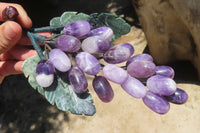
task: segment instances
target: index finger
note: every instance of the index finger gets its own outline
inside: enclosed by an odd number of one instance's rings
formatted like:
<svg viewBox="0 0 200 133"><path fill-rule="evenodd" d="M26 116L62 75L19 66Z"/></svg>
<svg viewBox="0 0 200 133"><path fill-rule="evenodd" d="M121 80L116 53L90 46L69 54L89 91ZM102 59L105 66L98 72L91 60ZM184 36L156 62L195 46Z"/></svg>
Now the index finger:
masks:
<svg viewBox="0 0 200 133"><path fill-rule="evenodd" d="M0 2L0 21L3 21L2 14L3 10L8 6L12 6L16 8L19 13L19 16L17 18L17 22L19 22L22 27L25 28L31 28L32 24L32 21L31 20L24 9L21 5L12 3L8 3Z"/></svg>

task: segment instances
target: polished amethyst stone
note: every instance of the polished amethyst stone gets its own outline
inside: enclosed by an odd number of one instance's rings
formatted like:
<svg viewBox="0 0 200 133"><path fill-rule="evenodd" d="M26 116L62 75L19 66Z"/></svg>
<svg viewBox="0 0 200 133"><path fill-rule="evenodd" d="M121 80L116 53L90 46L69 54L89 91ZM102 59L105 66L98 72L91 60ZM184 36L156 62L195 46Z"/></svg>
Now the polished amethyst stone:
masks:
<svg viewBox="0 0 200 133"><path fill-rule="evenodd" d="M174 94L167 96L164 97L168 100L166 101L168 101L175 104L184 104L188 99L188 94L183 90L179 88L177 88Z"/></svg>
<svg viewBox="0 0 200 133"><path fill-rule="evenodd" d="M147 86L151 92L161 95L168 96L173 94L174 92L175 94L176 88L176 84L174 80L168 77L157 75L155 75L147 79Z"/></svg>
<svg viewBox="0 0 200 133"><path fill-rule="evenodd" d="M98 60L92 55L86 52L81 52L77 54L75 58L75 61L77 65L81 70L90 75L94 75L98 74L101 68L101 66Z"/></svg>
<svg viewBox="0 0 200 133"><path fill-rule="evenodd" d="M127 69L128 75L129 73L132 77L143 78L147 78L155 74L156 69L156 65L151 61L144 61L140 60L142 61L137 60L139 61L134 61L129 64L127 68Z"/></svg>
<svg viewBox="0 0 200 133"><path fill-rule="evenodd" d="M172 68L168 66L156 66L156 74L159 75L165 76L173 79L174 77L175 72L174 72L173 68Z"/></svg>
<svg viewBox="0 0 200 133"><path fill-rule="evenodd" d="M105 61L111 64L116 64L121 63L128 60L132 55L134 53L134 49L132 45L128 43L122 43L124 44L120 44L112 47L106 52L105 52L103 57Z"/></svg>
<svg viewBox="0 0 200 133"><path fill-rule="evenodd" d="M86 91L88 86L88 83L86 78L82 70L76 66L75 66L71 68L68 75L69 79L70 82L73 87L73 88L76 93L82 93Z"/></svg>
<svg viewBox="0 0 200 133"><path fill-rule="evenodd" d="M153 111L159 114L165 114L169 111L170 107L170 105L166 99L165 100L162 96L152 93L154 92L147 91L146 95L145 96L144 98L143 96L143 101L145 105L151 109Z"/></svg>
<svg viewBox="0 0 200 133"><path fill-rule="evenodd" d="M109 41L98 36L93 36L89 37L83 40L82 42L82 46L81 46L83 51L90 53L103 53L107 51L110 47L110 43Z"/></svg>
<svg viewBox="0 0 200 133"><path fill-rule="evenodd" d="M91 29L91 25L86 21L82 20L78 20L78 21L73 22L65 26L63 30L63 33L67 35L71 35L76 37L80 39L86 37L88 33L89 33Z"/></svg>
<svg viewBox="0 0 200 133"><path fill-rule="evenodd" d="M113 31L110 27L104 26L102 27L101 27L91 30L89 34L87 35L90 36L99 36L107 40L110 40L113 36Z"/></svg>
<svg viewBox="0 0 200 133"><path fill-rule="evenodd" d="M113 99L114 95L114 93L110 84L105 77L101 76L96 76L93 81L92 84L94 89L100 100L107 103L111 101Z"/></svg>
<svg viewBox="0 0 200 133"><path fill-rule="evenodd" d="M143 54L139 54L134 56L130 58L129 59L126 64L127 67L131 62L136 61L152 61L153 63L153 58L150 54L144 53Z"/></svg>
<svg viewBox="0 0 200 133"><path fill-rule="evenodd" d="M56 44L57 48L58 48L66 52L76 52L81 48L81 44L80 40L73 36L69 35L63 35L59 36L56 40Z"/></svg>
<svg viewBox="0 0 200 133"><path fill-rule="evenodd" d="M127 80L122 84L121 85L121 86L127 93L136 98L142 98L146 95L147 89L139 80L133 77L129 76Z"/></svg>

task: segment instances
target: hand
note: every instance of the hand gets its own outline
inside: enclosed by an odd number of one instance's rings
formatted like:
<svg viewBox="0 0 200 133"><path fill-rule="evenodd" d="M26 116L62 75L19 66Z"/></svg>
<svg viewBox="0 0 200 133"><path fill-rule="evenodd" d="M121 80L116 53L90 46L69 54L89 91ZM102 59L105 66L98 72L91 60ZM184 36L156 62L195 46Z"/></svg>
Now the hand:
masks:
<svg viewBox="0 0 200 133"><path fill-rule="evenodd" d="M26 28L27 29L31 28L32 24L31 20L28 16L26 12L23 8L23 7L17 4L6 3L0 2L0 21L4 21L2 19L2 12L5 8L7 6L11 6L15 7L18 11L19 12L19 16L17 18L17 22L11 21L7 21L0 25L0 83L2 82L6 75L7 76L13 74L18 74L23 73L22 68L23 61L32 56L36 54L36 51L31 49L27 49L24 45L29 45L31 44L28 38L22 34L22 28Z"/></svg>

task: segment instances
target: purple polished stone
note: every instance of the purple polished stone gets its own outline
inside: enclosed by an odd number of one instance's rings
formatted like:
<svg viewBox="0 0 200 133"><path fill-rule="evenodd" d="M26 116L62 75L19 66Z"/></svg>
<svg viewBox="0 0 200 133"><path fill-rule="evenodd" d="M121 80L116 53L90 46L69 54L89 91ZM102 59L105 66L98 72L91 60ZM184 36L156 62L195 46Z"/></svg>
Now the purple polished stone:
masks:
<svg viewBox="0 0 200 133"><path fill-rule="evenodd" d="M69 79L70 82L73 87L73 88L76 93L82 93L86 91L88 86L88 83L86 78L82 70L76 66L75 66L71 68L68 75Z"/></svg>
<svg viewBox="0 0 200 133"><path fill-rule="evenodd" d="M107 40L110 40L113 36L113 31L110 27L104 26L102 27L101 27L91 30L89 34L87 35L90 36L99 36Z"/></svg>
<svg viewBox="0 0 200 133"><path fill-rule="evenodd" d="M96 76L93 81L92 84L94 89L100 100L107 103L111 101L113 99L114 95L114 93L110 84L105 77L101 76Z"/></svg>
<svg viewBox="0 0 200 133"><path fill-rule="evenodd" d="M147 78L155 74L156 69L156 65L151 61L134 61L132 62L128 65L127 69L128 75L129 73L132 77L143 78Z"/></svg>
<svg viewBox="0 0 200 133"><path fill-rule="evenodd" d="M174 77L174 73L175 73L173 69L174 68L172 68L168 66L156 66L156 74L159 75L165 76L173 79Z"/></svg>
<svg viewBox="0 0 200 133"><path fill-rule="evenodd" d="M75 58L75 61L77 65L81 70L90 75L94 75L98 74L101 68L101 66L98 60L92 55L86 52L81 52L77 54Z"/></svg>
<svg viewBox="0 0 200 133"><path fill-rule="evenodd" d="M120 44L112 47L106 52L105 52L103 57L105 61L111 64L116 64L121 63L128 60L132 55L134 53L134 49L132 45L128 43L122 43L124 44Z"/></svg>
<svg viewBox="0 0 200 133"><path fill-rule="evenodd" d="M127 67L131 62L136 61L152 61L153 63L153 58L150 54L142 53L144 54L139 54L134 56L130 58L129 59L126 64Z"/></svg>
<svg viewBox="0 0 200 133"><path fill-rule="evenodd" d="M168 100L166 101L168 101L175 104L184 104L188 99L188 95L184 90L177 88L174 94L167 96L164 97Z"/></svg>
<svg viewBox="0 0 200 133"><path fill-rule="evenodd" d="M153 93L149 91L148 90L146 94L144 98L143 96L143 101L145 105L151 109L153 111L159 114L165 114L169 111L170 107L170 104L161 96Z"/></svg>
<svg viewBox="0 0 200 133"><path fill-rule="evenodd" d="M39 85L42 87L48 87L53 83L54 79L54 69L53 65L50 61L46 60L43 60L39 62L36 68L36 81L38 84Z"/></svg>
<svg viewBox="0 0 200 133"><path fill-rule="evenodd" d="M152 92L157 94L166 96L171 95L176 91L176 84L174 80L170 78L163 76L159 75L155 75L147 79L147 87L148 87L151 92L152 90Z"/></svg>
<svg viewBox="0 0 200 133"><path fill-rule="evenodd" d="M66 52L76 52L81 48L81 44L80 40L73 36L69 35L63 35L59 36L56 40L56 44L57 48L58 48Z"/></svg>
<svg viewBox="0 0 200 133"><path fill-rule="evenodd" d="M106 64L108 65L104 66L103 71L103 76L107 79L115 83L120 84L124 83L128 78L128 73L123 69L118 66L117 66L113 64Z"/></svg>
<svg viewBox="0 0 200 133"><path fill-rule="evenodd" d="M88 22L83 20L78 20L80 21L76 21L69 24L64 27L63 32L63 33L67 35L71 35L76 37L80 39L86 37L90 31L91 30L91 26Z"/></svg>
<svg viewBox="0 0 200 133"><path fill-rule="evenodd" d="M93 36L89 37L83 40L82 42L82 46L81 46L83 51L90 53L103 53L107 51L110 47L110 43L109 41L98 36Z"/></svg>
<svg viewBox="0 0 200 133"><path fill-rule="evenodd" d="M62 50L58 49L54 49L50 51L49 55L49 59L53 64L56 69L62 72L67 72L71 67L71 62L69 58Z"/></svg>
<svg viewBox="0 0 200 133"><path fill-rule="evenodd" d="M128 78L121 86L127 93L136 98L142 98L146 95L147 89L139 80L133 77L129 76Z"/></svg>

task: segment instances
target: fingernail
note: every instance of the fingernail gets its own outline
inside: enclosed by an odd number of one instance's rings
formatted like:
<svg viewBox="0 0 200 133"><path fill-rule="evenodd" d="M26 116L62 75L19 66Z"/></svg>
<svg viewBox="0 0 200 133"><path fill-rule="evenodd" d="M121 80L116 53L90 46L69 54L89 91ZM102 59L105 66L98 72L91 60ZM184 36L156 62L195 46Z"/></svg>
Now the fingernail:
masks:
<svg viewBox="0 0 200 133"><path fill-rule="evenodd" d="M18 26L16 26L16 24L9 22L7 23L6 24L4 30L4 34L5 36L8 40L12 40L16 38L16 37L19 33L18 34L19 30Z"/></svg>

